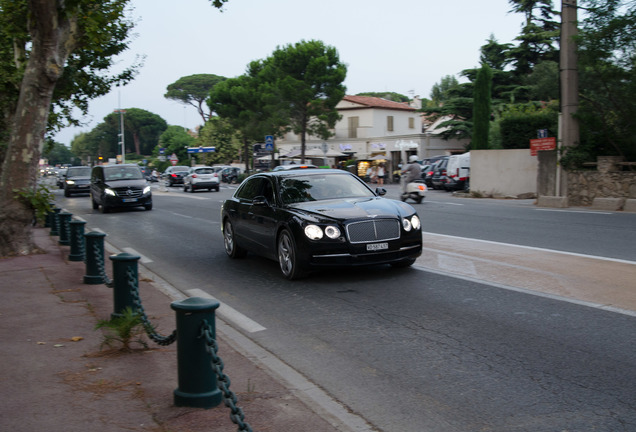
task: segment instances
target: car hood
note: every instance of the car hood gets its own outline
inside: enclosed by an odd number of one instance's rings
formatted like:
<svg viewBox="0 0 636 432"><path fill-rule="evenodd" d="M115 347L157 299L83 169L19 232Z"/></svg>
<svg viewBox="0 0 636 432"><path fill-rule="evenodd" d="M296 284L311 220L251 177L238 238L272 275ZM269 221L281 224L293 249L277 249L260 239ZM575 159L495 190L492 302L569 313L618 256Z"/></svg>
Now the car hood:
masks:
<svg viewBox="0 0 636 432"><path fill-rule="evenodd" d="M375 198L355 198L339 200L329 200L297 203L290 206L290 209L309 215L313 215L320 218L326 218L340 220L374 217L394 217L398 215L406 217L415 213L414 207L400 201L377 197Z"/></svg>

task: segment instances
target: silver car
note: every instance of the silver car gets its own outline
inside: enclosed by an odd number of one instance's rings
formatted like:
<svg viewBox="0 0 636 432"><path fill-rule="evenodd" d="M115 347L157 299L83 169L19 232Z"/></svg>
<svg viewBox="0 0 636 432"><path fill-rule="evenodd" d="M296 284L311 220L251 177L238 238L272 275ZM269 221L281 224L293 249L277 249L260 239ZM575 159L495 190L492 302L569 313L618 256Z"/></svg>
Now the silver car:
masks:
<svg viewBox="0 0 636 432"><path fill-rule="evenodd" d="M218 192L220 188L220 184L219 173L215 172L214 168L207 166L203 166L201 167L194 167L190 168L187 174L183 179L183 188L184 192L194 192L198 189L206 189L209 191L214 190Z"/></svg>

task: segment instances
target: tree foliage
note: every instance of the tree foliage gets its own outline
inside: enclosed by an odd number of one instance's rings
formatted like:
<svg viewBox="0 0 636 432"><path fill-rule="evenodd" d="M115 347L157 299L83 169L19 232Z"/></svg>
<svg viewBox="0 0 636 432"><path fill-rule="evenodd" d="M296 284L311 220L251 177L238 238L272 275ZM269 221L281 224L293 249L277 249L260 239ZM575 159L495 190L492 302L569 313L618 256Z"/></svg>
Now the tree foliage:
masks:
<svg viewBox="0 0 636 432"><path fill-rule="evenodd" d="M593 161L600 155L619 155L630 161L636 161L636 61L636 3L620 0L586 0L584 4L586 8L586 19L582 22L577 40L579 49L580 103L578 114L581 131L581 141L577 149L568 152L566 163L575 166L580 162Z"/></svg>
<svg viewBox="0 0 636 432"><path fill-rule="evenodd" d="M175 154L181 163L188 160L187 147L195 147L195 139L185 127L171 125L167 127L159 137L158 142L158 146L153 149L153 154L158 157L160 148L164 148L164 155L170 155Z"/></svg>
<svg viewBox="0 0 636 432"><path fill-rule="evenodd" d="M127 49L127 42L133 23L125 17L128 0L107 0L99 2L88 0L61 1L57 0L0 0L0 76L2 84L0 100L0 144L2 160L0 171L0 219L4 221L0 229L0 256L12 254L29 254L35 250L30 227L31 210L13 196L12 189L35 188L38 164L44 145L44 136L47 130L55 130L64 121L78 123L72 117L72 107L86 110L88 100L107 93L114 83L124 83L135 77L135 65L116 75L107 75L116 55ZM212 0L212 5L219 8L228 0Z"/></svg>
<svg viewBox="0 0 636 432"><path fill-rule="evenodd" d="M277 48L271 56L263 60L252 61L248 66L247 72L243 76L223 82L215 87L208 102L211 108L223 118L229 121L241 134L246 154L248 154L248 143L252 140L262 140L265 134L281 136L285 132L290 130L301 136L301 157L304 158L306 136L309 134L327 139L331 135L330 131L340 117L335 107L345 94L345 88L342 84L346 76L346 66L340 62L336 49L325 45L320 41L311 40Z"/></svg>
<svg viewBox="0 0 636 432"><path fill-rule="evenodd" d="M204 109L206 106L206 101L214 87L227 78L212 74L197 74L183 77L168 86L164 97L185 104L190 105L196 108L204 123L211 118L212 112Z"/></svg>
<svg viewBox="0 0 636 432"><path fill-rule="evenodd" d="M489 145L488 141L489 137L489 126L491 115L491 101L492 73L490 68L487 64L483 64L477 75L475 82L473 104L473 127L471 149L488 149Z"/></svg>
<svg viewBox="0 0 636 432"><path fill-rule="evenodd" d="M241 143L238 138L234 128L230 122L222 118L214 117L203 126L200 131L196 140L196 145L203 146L215 146L215 152L211 153L204 153L199 162L207 165L220 164L228 164L232 162L237 154Z"/></svg>
<svg viewBox="0 0 636 432"><path fill-rule="evenodd" d="M306 136L311 135L327 139L332 135L330 131L341 116L335 108L338 102L344 97L346 89L343 84L347 70L346 65L340 62L338 52L334 47L326 46L322 41L310 40L288 45L275 50L271 56L262 62L262 68L258 74L259 88L263 93L266 109L279 119L286 119L289 129L301 137L301 160L304 160Z"/></svg>
<svg viewBox="0 0 636 432"><path fill-rule="evenodd" d="M361 96L376 97L396 102L409 102L410 100L408 96L399 93L393 92L364 92L362 93L358 93L357 96Z"/></svg>

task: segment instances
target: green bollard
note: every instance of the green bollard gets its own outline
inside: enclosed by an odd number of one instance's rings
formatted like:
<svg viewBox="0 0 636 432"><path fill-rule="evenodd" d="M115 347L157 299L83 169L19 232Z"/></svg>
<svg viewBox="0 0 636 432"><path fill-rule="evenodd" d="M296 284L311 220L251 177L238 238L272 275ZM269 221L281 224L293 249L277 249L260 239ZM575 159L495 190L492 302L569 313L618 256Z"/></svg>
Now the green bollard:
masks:
<svg viewBox="0 0 636 432"><path fill-rule="evenodd" d="M69 223L73 214L65 212L61 212L58 214L59 222L59 239L58 244L63 245L70 245L70 234Z"/></svg>
<svg viewBox="0 0 636 432"><path fill-rule="evenodd" d="M69 261L83 261L85 256L84 226L86 223L85 221L73 220L69 222L70 228L70 252L68 257Z"/></svg>
<svg viewBox="0 0 636 432"><path fill-rule="evenodd" d="M86 273L84 276L83 280L85 284L100 284L104 283L103 275L104 263L104 241L105 233L97 232L93 231L85 234L86 258L85 262L86 266Z"/></svg>
<svg viewBox="0 0 636 432"><path fill-rule="evenodd" d="M202 323L204 319L209 322L215 334L215 311L220 305L218 301L198 297L194 297L178 302L173 302L170 307L177 312L177 333L178 388L174 392L174 406L182 406L202 408L211 408L221 404L223 397L222 392L218 387L216 374L213 369L210 355L207 351L205 340L200 335Z"/></svg>
<svg viewBox="0 0 636 432"><path fill-rule="evenodd" d="M53 236L59 236L59 220L58 216L61 211L61 209L56 207L52 209L52 213L50 223L51 221L51 226L50 235Z"/></svg>
<svg viewBox="0 0 636 432"><path fill-rule="evenodd" d="M109 257L113 264L113 287L114 311L111 315L111 318L121 317L126 308L130 308L133 312L137 312L137 306L135 305L128 274L130 272L134 289L138 296L138 266L137 262L141 257L127 253L122 253Z"/></svg>
<svg viewBox="0 0 636 432"><path fill-rule="evenodd" d="M48 210L45 219L45 223L44 227L46 228L50 228L52 226L53 208L55 207L55 203L49 203L50 207L50 208L49 212Z"/></svg>

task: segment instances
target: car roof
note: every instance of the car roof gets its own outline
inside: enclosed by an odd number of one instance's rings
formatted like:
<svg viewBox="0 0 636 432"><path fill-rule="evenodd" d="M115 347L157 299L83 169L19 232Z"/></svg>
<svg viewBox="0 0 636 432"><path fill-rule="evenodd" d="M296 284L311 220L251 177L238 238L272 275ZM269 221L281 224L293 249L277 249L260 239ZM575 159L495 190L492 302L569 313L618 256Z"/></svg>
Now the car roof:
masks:
<svg viewBox="0 0 636 432"><path fill-rule="evenodd" d="M266 176L271 177L298 177L310 175L324 175L326 174L333 175L337 174L348 175L355 177L355 175L347 171L342 170L338 169L323 169L317 168L315 169L304 169L284 170L263 172L255 174L254 175Z"/></svg>

